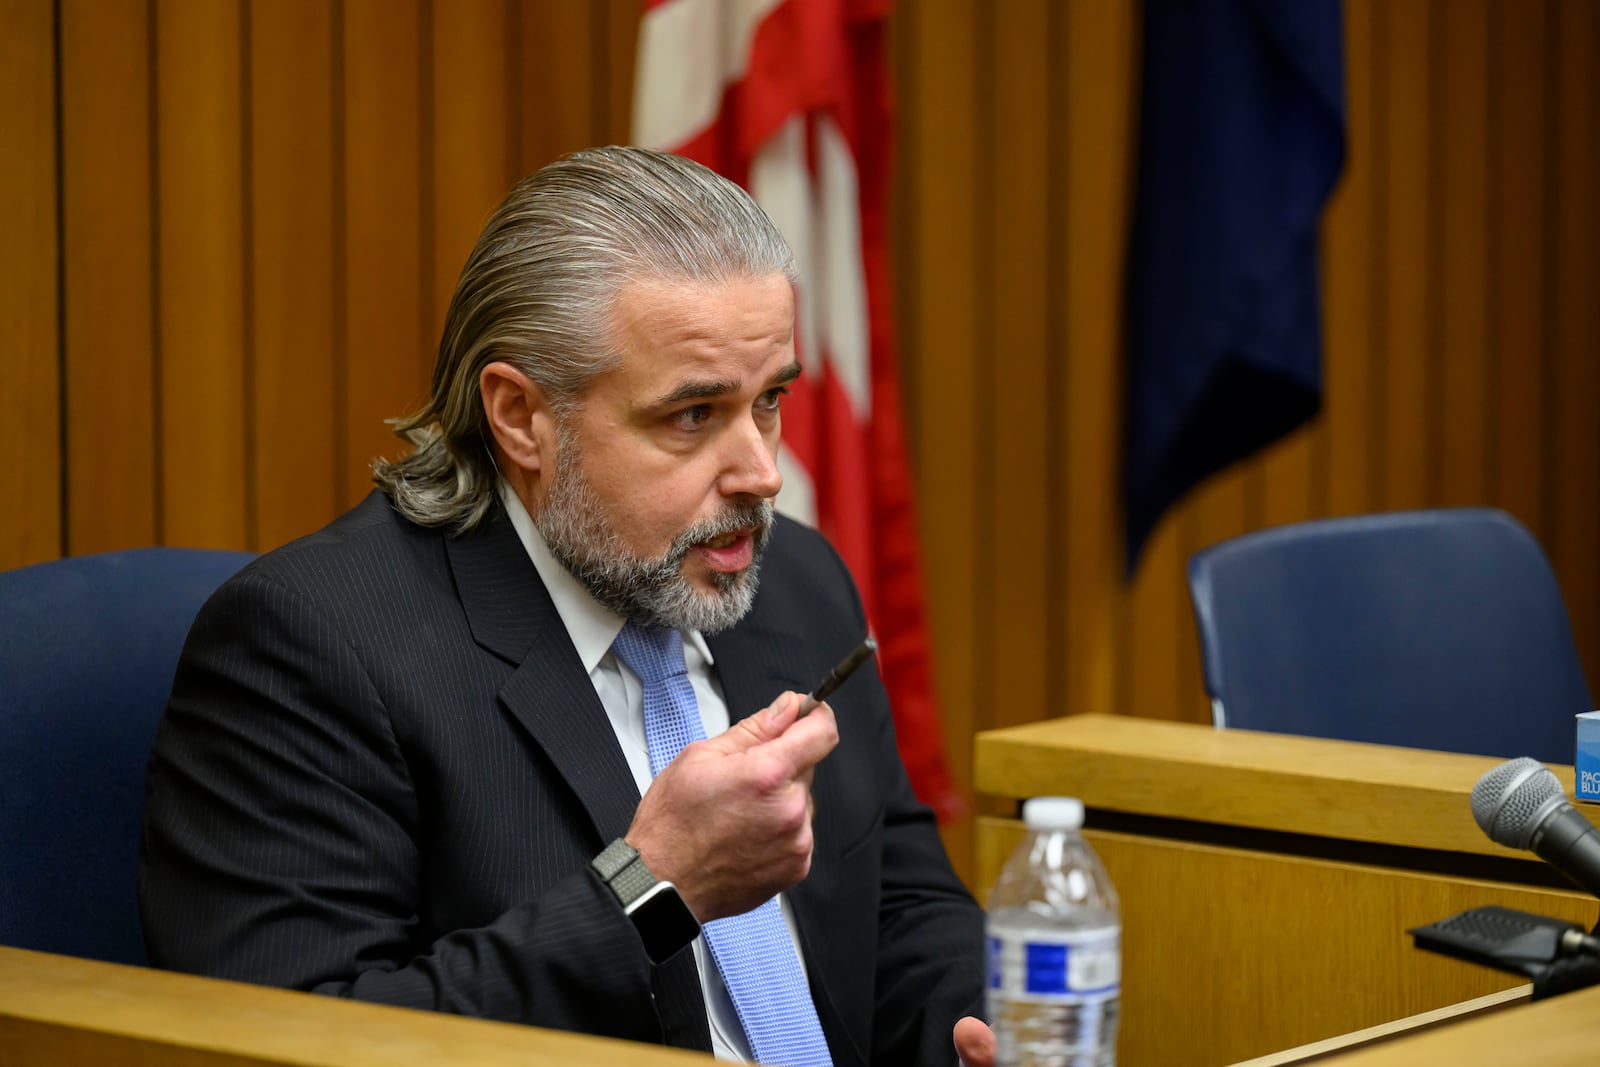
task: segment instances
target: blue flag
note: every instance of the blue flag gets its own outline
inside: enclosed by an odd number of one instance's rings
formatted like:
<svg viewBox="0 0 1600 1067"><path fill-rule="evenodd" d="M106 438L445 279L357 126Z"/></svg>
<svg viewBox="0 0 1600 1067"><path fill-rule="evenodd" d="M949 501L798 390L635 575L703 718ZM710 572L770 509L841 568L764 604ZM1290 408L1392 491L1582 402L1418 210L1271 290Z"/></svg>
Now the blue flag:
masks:
<svg viewBox="0 0 1600 1067"><path fill-rule="evenodd" d="M1137 186L1129 247L1125 313L1128 351L1122 475L1127 569L1134 573L1142 547L1164 511L1209 475L1291 431L1317 412L1321 395L1321 347L1316 248L1318 217L1343 165L1345 116L1341 13L1337 0L1145 0Z"/></svg>

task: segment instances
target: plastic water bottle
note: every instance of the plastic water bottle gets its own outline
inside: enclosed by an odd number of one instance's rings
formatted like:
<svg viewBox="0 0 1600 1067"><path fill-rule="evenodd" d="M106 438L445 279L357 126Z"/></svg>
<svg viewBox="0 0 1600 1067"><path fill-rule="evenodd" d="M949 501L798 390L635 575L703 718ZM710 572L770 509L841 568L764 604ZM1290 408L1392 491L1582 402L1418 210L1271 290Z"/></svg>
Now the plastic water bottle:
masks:
<svg viewBox="0 0 1600 1067"><path fill-rule="evenodd" d="M1084 808L1077 798L1033 798L1022 806L1027 835L1005 865L988 902L988 1012L997 1040L997 1067L1114 1067L1120 990L1120 922L1117 896L1097 856L1080 834Z"/></svg>

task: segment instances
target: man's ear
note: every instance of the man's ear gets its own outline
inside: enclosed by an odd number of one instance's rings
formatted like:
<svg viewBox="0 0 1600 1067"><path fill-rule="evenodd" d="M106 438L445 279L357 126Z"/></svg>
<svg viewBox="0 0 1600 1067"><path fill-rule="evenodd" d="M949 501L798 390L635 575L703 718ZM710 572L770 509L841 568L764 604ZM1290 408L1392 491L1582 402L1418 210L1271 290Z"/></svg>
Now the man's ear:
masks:
<svg viewBox="0 0 1600 1067"><path fill-rule="evenodd" d="M540 386L529 377L506 362L496 361L484 367L479 376L480 393L489 429L502 456L512 464L531 475L554 469L557 437L554 413Z"/></svg>

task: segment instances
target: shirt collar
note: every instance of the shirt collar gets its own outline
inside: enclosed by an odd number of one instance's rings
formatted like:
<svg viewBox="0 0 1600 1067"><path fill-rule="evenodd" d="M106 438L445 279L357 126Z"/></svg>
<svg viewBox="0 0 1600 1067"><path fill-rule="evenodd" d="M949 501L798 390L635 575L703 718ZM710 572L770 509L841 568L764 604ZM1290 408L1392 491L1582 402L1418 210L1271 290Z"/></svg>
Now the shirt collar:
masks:
<svg viewBox="0 0 1600 1067"><path fill-rule="evenodd" d="M513 526L546 588L587 672L592 674L607 654L625 622L624 618L602 604L554 557L514 489L502 478L499 482L500 499ZM709 665L715 661L702 634L696 630L681 631L687 648L691 648Z"/></svg>

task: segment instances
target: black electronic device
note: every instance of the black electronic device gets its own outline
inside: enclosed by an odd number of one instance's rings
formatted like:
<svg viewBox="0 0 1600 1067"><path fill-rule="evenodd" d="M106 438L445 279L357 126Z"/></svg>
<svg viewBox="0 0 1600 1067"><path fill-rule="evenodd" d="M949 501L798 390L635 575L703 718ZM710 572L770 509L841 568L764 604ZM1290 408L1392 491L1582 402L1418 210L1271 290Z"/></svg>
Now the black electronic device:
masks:
<svg viewBox="0 0 1600 1067"><path fill-rule="evenodd" d="M1472 909L1428 925L1410 929L1416 947L1534 979L1559 960L1600 954L1600 944L1577 924L1496 906L1486 906Z"/></svg>

